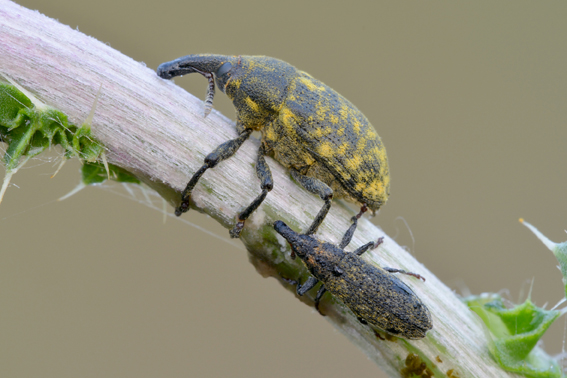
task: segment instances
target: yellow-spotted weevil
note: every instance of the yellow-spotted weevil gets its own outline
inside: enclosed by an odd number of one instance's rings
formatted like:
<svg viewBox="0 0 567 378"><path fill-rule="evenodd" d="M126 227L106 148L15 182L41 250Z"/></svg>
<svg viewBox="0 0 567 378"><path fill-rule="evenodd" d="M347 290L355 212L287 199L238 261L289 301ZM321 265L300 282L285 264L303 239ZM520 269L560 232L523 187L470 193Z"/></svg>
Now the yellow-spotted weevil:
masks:
<svg viewBox="0 0 567 378"><path fill-rule="evenodd" d="M254 130L262 131L262 139L256 163L256 172L261 184L262 193L238 215L238 221L229 234L233 237L239 237L246 219L258 208L273 186L272 174L263 156L269 155L291 171L292 177L307 190L321 197L326 202L306 232L308 235L316 232L329 210L332 198L343 198L376 212L386 201L389 194L389 172L386 153L380 138L365 116L345 98L325 84L287 63L277 59L261 56L231 56L199 54L186 56L160 65L157 70L158 75L165 79L196 72L206 77L209 83L205 104L205 118L212 108L215 84L232 100L236 110L236 126L239 136L222 144L206 157L203 165L191 178L182 194L181 204L174 211L178 216L189 210L191 193L200 178L207 169L215 167L219 162L233 156Z"/></svg>
<svg viewBox="0 0 567 378"><path fill-rule="evenodd" d="M407 285L391 273L403 273L419 278L423 278L416 274L397 269L378 267L367 262L359 256L368 250L377 247L383 239L365 244L353 252L345 252L344 248L348 245L354 232L354 223L347 232L338 247L329 243L321 242L309 235L298 234L281 221L275 221L274 229L287 240L296 256L300 257L312 275L306 282L297 285L297 295L303 295L321 281L322 285L316 295L315 304L317 309L323 294L328 291L343 302L353 312L360 322L382 330L392 335L409 339L419 339L425 337L427 331L432 328L432 320L428 309Z"/></svg>

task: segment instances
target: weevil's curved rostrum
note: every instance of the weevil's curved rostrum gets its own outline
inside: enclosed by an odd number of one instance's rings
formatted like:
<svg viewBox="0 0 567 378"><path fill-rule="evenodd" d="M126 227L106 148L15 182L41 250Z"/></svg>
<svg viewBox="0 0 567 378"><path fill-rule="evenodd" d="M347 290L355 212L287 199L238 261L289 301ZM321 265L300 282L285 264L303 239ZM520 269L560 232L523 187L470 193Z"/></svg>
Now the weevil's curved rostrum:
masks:
<svg viewBox="0 0 567 378"><path fill-rule="evenodd" d="M343 248L349 243L353 233L347 232L339 247L329 243L321 242L309 235L298 234L281 221L275 221L274 229L287 240L296 256L299 256L313 276L302 285L298 283L297 294L303 295L321 281L322 285L314 299L317 308L322 295L328 291L343 302L357 317L360 322L382 330L395 336L410 339L419 339L425 337L427 331L432 329L432 320L428 309L408 286L391 273L403 273L419 278L423 277L413 273L391 268L379 268L358 257L368 250L377 247L382 241L368 243L353 252L345 252Z"/></svg>
<svg viewBox="0 0 567 378"><path fill-rule="evenodd" d="M212 107L215 83L232 101L236 110L236 125L239 136L222 144L206 157L205 163L191 178L184 191L176 214L180 215L189 209L191 192L204 172L233 155L255 129L262 132L262 143L258 153L256 172L261 184L261 194L238 215L238 221L230 233L232 237L239 237L245 221L261 204L273 186L272 176L263 156L269 155L290 170L293 178L307 190L319 196L326 202L305 234L314 234L323 221L331 205L332 198L341 198L366 206L375 213L386 201L389 194L389 173L386 152L380 138L365 116L345 98L323 83L283 61L265 56L230 56L201 54L186 56L160 65L157 70L158 75L164 79L195 72L202 74L209 80L205 109L205 117Z"/></svg>

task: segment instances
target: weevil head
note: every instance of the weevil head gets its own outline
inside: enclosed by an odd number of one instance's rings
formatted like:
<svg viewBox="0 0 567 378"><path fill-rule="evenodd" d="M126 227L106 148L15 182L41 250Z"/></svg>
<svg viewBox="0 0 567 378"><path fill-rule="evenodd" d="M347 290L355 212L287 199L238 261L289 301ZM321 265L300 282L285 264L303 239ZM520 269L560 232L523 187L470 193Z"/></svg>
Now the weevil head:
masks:
<svg viewBox="0 0 567 378"><path fill-rule="evenodd" d="M157 69L157 73L161 78L168 79L178 76L198 72L209 79L209 90L207 96L207 100L211 105L214 94L214 79L218 88L228 96L234 104L239 122L246 128L261 130L265 125L275 118L282 107L288 93L288 89L297 75L297 70L289 64L280 60L263 56L233 56L202 54L184 56L172 61L161 64Z"/></svg>
<svg viewBox="0 0 567 378"><path fill-rule="evenodd" d="M283 221L279 220L274 223L274 229L282 236L287 240L295 254L303 260L308 256L313 253L315 249L320 243L315 239L307 235L303 235L298 233L289 228Z"/></svg>
<svg viewBox="0 0 567 378"><path fill-rule="evenodd" d="M329 243L321 242L311 236L297 233L291 229L283 221L275 221L274 226L275 230L287 240L295 254L301 258L310 272L319 280L324 280L333 274L333 270L345 255L344 251Z"/></svg>
<svg viewBox="0 0 567 378"><path fill-rule="evenodd" d="M216 80L218 87L224 92L226 84L238 62L239 57L235 56L214 55L206 54L195 54L182 57L172 61L161 64L156 71L159 77L166 79L170 79L174 77L192 73L199 73L207 77L213 74Z"/></svg>

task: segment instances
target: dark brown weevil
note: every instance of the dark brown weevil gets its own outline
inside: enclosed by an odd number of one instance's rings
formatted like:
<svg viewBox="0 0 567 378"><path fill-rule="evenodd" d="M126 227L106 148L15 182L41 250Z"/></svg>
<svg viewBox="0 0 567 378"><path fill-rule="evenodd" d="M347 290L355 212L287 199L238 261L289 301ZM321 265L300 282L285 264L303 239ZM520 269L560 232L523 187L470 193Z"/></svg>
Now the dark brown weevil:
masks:
<svg viewBox="0 0 567 378"><path fill-rule="evenodd" d="M316 309L324 293L328 291L343 302L351 310L361 323L384 331L392 335L409 339L419 339L425 337L427 331L432 329L432 320L428 309L408 286L391 273L403 273L419 278L423 278L416 274L393 268L383 268L370 264L359 256L365 252L378 246L382 241L367 243L353 252L345 252L344 249L351 239L356 223L355 218L353 224L346 233L338 247L329 243L321 242L309 235L298 234L281 221L275 221L274 229L287 240L296 256L300 257L312 275L306 282L297 286L297 295L303 295L321 281L322 285L315 298Z"/></svg>

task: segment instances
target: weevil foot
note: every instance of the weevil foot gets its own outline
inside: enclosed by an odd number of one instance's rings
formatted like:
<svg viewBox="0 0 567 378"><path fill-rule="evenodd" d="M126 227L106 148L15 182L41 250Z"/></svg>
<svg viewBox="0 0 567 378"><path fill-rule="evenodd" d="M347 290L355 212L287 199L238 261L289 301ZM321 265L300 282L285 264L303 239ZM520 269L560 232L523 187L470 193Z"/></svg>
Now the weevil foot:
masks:
<svg viewBox="0 0 567 378"><path fill-rule="evenodd" d="M399 273L408 275L424 281L425 282L426 281L424 277L416 273L410 272L400 269L391 268L387 267L384 267L383 269L391 273Z"/></svg>
<svg viewBox="0 0 567 378"><path fill-rule="evenodd" d="M281 279L288 284L293 286L297 286L299 283L299 281L288 278L281 276Z"/></svg>
<svg viewBox="0 0 567 378"><path fill-rule="evenodd" d="M182 201L180 205L175 209L175 215L178 216L179 216L189 210L190 203L189 205L189 200L184 200L186 201Z"/></svg>
<svg viewBox="0 0 567 378"><path fill-rule="evenodd" d="M424 277L416 273L408 272L406 272L406 274L422 280L425 282L426 280Z"/></svg>
<svg viewBox="0 0 567 378"><path fill-rule="evenodd" d="M381 336L376 330L373 330L376 337L381 340L383 341L387 340Z"/></svg>
<svg viewBox="0 0 567 378"><path fill-rule="evenodd" d="M378 238L376 242L374 244L372 248L372 249L376 249L379 246L384 242L384 237L379 237L381 238Z"/></svg>
<svg viewBox="0 0 567 378"><path fill-rule="evenodd" d="M239 238L244 226L244 221L241 220L236 223L236 224L229 232L231 238Z"/></svg>
<svg viewBox="0 0 567 378"><path fill-rule="evenodd" d="M366 203L364 203L361 207L359 213L356 215L354 216L358 219L360 219L362 215L368 211L368 208Z"/></svg>

